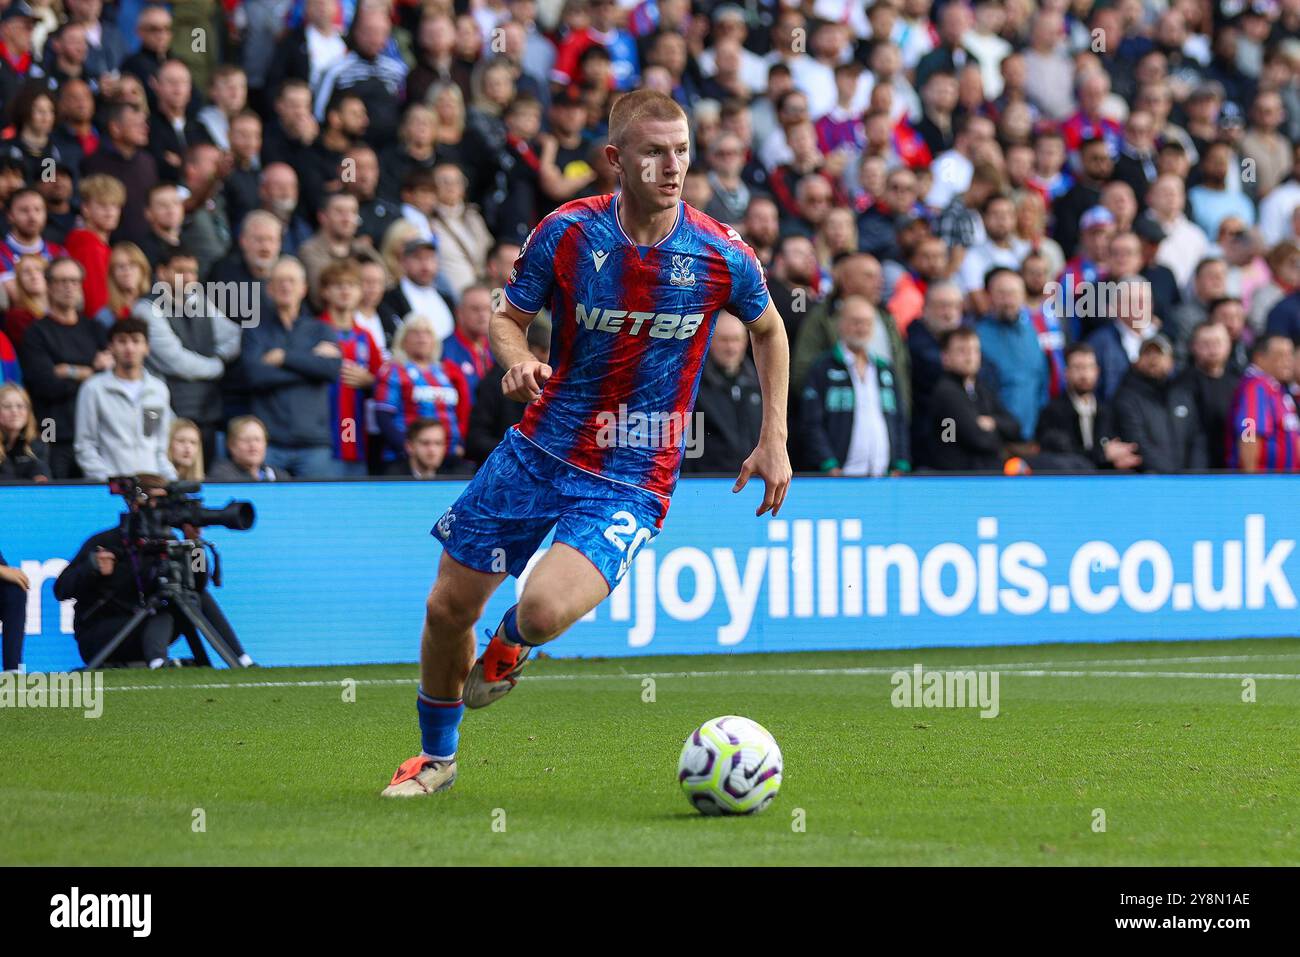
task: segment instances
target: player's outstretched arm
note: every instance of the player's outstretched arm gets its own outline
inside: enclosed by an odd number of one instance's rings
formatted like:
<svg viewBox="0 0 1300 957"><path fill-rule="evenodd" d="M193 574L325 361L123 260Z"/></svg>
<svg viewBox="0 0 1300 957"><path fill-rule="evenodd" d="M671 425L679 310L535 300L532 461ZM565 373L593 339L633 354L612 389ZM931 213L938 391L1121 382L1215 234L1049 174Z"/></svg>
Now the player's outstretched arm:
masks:
<svg viewBox="0 0 1300 957"><path fill-rule="evenodd" d="M551 367L534 356L528 348L526 331L536 315L523 312L501 295L499 305L490 322L489 337L493 354L499 364L507 370L502 382L502 391L505 396L520 402L531 402L540 397L543 386L552 373Z"/></svg>
<svg viewBox="0 0 1300 957"><path fill-rule="evenodd" d="M753 475L763 479L765 486L764 498L755 515L760 516L770 510L774 516L779 513L793 476L787 449L787 409L790 355L784 324L771 299L760 317L749 326L752 348L763 397L763 419L758 445L742 465L733 493L741 491Z"/></svg>

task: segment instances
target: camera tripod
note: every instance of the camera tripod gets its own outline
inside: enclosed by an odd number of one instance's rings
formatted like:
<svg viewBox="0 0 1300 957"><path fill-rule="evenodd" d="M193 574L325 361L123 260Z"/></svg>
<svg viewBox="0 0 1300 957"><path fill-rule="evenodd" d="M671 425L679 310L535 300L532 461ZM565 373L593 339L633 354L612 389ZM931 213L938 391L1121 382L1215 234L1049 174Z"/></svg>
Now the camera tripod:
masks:
<svg viewBox="0 0 1300 957"><path fill-rule="evenodd" d="M182 615L200 637L206 640L231 669L239 667L238 658L217 630L202 613L191 560L196 551L208 547L216 557L216 550L209 541L199 539L164 542L161 570L152 593L135 611L129 619L84 667L88 671L98 669L143 621L168 608ZM220 583L219 564L214 567L213 582Z"/></svg>

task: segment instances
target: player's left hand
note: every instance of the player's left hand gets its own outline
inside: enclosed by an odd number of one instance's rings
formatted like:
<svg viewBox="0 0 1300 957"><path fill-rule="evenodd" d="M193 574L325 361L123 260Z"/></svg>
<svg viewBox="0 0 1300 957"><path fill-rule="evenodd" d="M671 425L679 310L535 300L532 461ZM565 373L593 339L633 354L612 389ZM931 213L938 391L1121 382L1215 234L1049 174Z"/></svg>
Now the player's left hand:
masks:
<svg viewBox="0 0 1300 957"><path fill-rule="evenodd" d="M755 513L758 517L770 510L774 517L778 514L786 496L792 477L792 471L786 447L784 442L761 442L742 464L738 478L733 488L733 493L738 493L745 487L750 477L759 476L766 483L763 501Z"/></svg>

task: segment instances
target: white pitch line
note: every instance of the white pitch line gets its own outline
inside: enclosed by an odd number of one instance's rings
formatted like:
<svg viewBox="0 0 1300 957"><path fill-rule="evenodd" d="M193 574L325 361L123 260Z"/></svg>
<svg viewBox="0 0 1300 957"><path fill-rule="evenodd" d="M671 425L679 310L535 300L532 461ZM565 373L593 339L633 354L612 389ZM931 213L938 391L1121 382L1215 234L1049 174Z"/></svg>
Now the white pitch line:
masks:
<svg viewBox="0 0 1300 957"><path fill-rule="evenodd" d="M912 666L823 669L781 669L591 674L575 675L532 675L529 682L691 678L787 676L856 676L891 675L900 672L910 672ZM1192 672L1164 671L1107 671L1034 669L1008 671L1018 677L1076 678L1085 677L1196 679L1219 679L1300 680L1300 673ZM105 691L214 690L224 690L248 688L282 688L341 687L344 680L352 680L357 685L375 686L398 685L414 685L417 679L369 679L362 678L325 681L237 682L192 684L105 686ZM925 669L927 671L997 671L998 667L972 665Z"/></svg>

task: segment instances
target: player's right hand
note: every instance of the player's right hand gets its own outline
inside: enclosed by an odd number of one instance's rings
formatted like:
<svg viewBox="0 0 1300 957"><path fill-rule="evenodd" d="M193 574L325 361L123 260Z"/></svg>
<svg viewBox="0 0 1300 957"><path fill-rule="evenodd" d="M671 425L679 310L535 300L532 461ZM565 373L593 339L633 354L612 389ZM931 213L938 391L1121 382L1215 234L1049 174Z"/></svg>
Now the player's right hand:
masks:
<svg viewBox="0 0 1300 957"><path fill-rule="evenodd" d="M547 364L531 358L514 365L508 370L502 381L502 391L505 396L516 401L526 403L534 401L540 397L542 388L554 370Z"/></svg>

